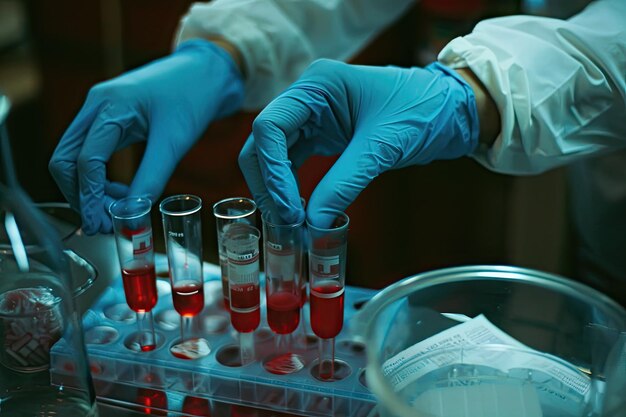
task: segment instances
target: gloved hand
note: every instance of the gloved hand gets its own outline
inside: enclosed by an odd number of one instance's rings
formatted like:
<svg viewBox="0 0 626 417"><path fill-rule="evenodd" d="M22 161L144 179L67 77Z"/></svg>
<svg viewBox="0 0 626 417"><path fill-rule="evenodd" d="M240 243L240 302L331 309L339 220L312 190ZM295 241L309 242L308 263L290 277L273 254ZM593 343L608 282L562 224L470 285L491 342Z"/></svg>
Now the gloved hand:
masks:
<svg viewBox="0 0 626 417"><path fill-rule="evenodd" d="M209 41L197 39L184 42L171 55L92 87L82 108L61 139L49 163L49 170L71 206L80 212L85 233L110 232L113 227L107 210L111 202L128 194L145 195L154 200L158 198L178 163L200 137L211 121L235 112L243 101L243 80L229 53ZM106 175L106 163L114 152L136 142L147 140L147 146L138 170L130 186L109 182Z"/></svg>
<svg viewBox="0 0 626 417"><path fill-rule="evenodd" d="M309 200L307 211L307 220L318 227L328 227L333 219L331 211L344 211L373 179L386 170L417 164L426 164L434 160L457 158L472 152L478 142L479 126L474 91L456 72L438 63L434 63L425 68L409 68L356 66L328 60L319 60L312 64L298 81L268 105L253 122L253 132L240 153L239 162L249 187L262 211L277 213L280 221L290 223L304 219L295 171L311 155L341 155L317 186Z"/></svg>

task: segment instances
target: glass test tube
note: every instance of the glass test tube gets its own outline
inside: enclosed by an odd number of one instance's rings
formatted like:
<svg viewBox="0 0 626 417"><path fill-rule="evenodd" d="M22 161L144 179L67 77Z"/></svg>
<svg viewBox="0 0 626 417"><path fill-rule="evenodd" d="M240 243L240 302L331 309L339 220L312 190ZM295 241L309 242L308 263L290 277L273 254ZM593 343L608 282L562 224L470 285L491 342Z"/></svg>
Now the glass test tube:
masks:
<svg viewBox="0 0 626 417"><path fill-rule="evenodd" d="M298 334L296 338L298 339L298 344L306 349L308 346L310 341L307 332L307 324L308 320L304 313L304 308L308 299L307 295L308 277L308 270L309 266L308 261L308 246L306 231L306 227L303 227L302 262L301 260L302 269L300 279L300 292L301 300L300 305L301 319L298 328ZM302 196L300 199L302 207L306 212L306 199Z"/></svg>
<svg viewBox="0 0 626 417"><path fill-rule="evenodd" d="M258 229L245 223L235 223L230 225L224 236L224 240L228 264L228 279L231 322L234 328L239 332L241 360L242 366L254 360L255 354L253 333L260 324L260 291L259 268L259 245L260 233Z"/></svg>
<svg viewBox="0 0 626 417"><path fill-rule="evenodd" d="M319 378L325 380L332 380L334 376L334 340L343 328L344 306L345 271L349 217L344 212L336 212L335 221L327 228L318 228L307 222L309 237L308 247L309 255L310 322L312 330L320 339Z"/></svg>
<svg viewBox="0 0 626 417"><path fill-rule="evenodd" d="M302 302L301 295L303 241L304 237L304 221L297 223L283 225L273 223L270 219L269 212L262 215L264 246L267 317L268 323L273 332L277 334L277 353L282 354L287 347L283 345L286 341L284 336L293 333L298 327L300 320Z"/></svg>
<svg viewBox="0 0 626 417"><path fill-rule="evenodd" d="M223 237L231 224L243 223L256 226L256 213L257 207L254 201L250 199L241 197L230 198L224 199L214 204L213 209L213 213L216 219L217 233L217 242L218 246L224 304L227 310L230 306L228 281L228 263L224 241Z"/></svg>
<svg viewBox="0 0 626 417"><path fill-rule="evenodd" d="M163 200L159 207L161 211L172 292L173 306L181 317L181 344L191 337L191 326L193 317L197 316L204 308L204 284L202 266L202 239L201 216L202 201L200 197L184 194L169 197Z"/></svg>
<svg viewBox="0 0 626 417"><path fill-rule="evenodd" d="M308 259L307 240L305 222L303 219L302 226L302 240L301 259L300 294L301 298L300 307L302 308L306 304L307 298L308 267ZM305 210L305 218L306 216L306 200L304 197L300 197L300 202L303 210Z"/></svg>
<svg viewBox="0 0 626 417"><path fill-rule="evenodd" d="M128 305L137 314L138 331L135 337L140 351L150 351L156 349L156 342L152 314L152 310L157 301L156 272L155 274L152 231L150 213L152 205L149 199L141 197L128 197L116 201L108 208L113 221L114 232L126 300Z"/></svg>

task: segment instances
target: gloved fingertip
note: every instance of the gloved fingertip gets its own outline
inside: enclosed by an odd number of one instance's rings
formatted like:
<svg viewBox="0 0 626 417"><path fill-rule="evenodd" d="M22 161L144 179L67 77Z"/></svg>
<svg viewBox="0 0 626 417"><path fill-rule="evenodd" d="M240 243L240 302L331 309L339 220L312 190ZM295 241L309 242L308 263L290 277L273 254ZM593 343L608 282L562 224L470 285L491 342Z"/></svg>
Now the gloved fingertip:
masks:
<svg viewBox="0 0 626 417"><path fill-rule="evenodd" d="M155 181L146 181L141 179L136 176L135 179L129 188L125 196L126 197L130 196L144 198L150 200L153 205L157 202L164 188L165 182L160 179L156 179ZM108 206L104 208L108 210Z"/></svg>
<svg viewBox="0 0 626 417"><path fill-rule="evenodd" d="M261 216L266 216L272 223L277 224L281 221L276 216L277 211L274 206L268 199L262 196L258 196L253 199L257 205L257 207L261 214Z"/></svg>
<svg viewBox="0 0 626 417"><path fill-rule="evenodd" d="M107 196L102 201L100 207L89 210L83 209L82 216L82 229L85 234L90 236L99 233L112 233L112 221L108 211L109 207L115 200Z"/></svg>
<svg viewBox="0 0 626 417"><path fill-rule="evenodd" d="M307 222L308 224L320 229L327 229L331 227L343 212L338 210L330 209L323 209L317 210L309 208L307 212Z"/></svg>
<svg viewBox="0 0 626 417"><path fill-rule="evenodd" d="M100 233L107 234L111 234L113 231L112 223L109 219L108 221L102 223L100 227Z"/></svg>
<svg viewBox="0 0 626 417"><path fill-rule="evenodd" d="M305 213L302 208L286 207L281 208L283 209L279 209L279 213L280 221L285 224L294 224L303 222L305 219Z"/></svg>
<svg viewBox="0 0 626 417"><path fill-rule="evenodd" d="M300 198L294 200L289 199L285 200L273 201L271 205L273 209L270 212L270 218L274 223L281 224L294 224L303 222L305 219L305 212L302 206Z"/></svg>
<svg viewBox="0 0 626 417"><path fill-rule="evenodd" d="M322 214L318 212L308 212L307 215L307 223L314 226L318 228L327 228L331 224L332 220L329 216Z"/></svg>
<svg viewBox="0 0 626 417"><path fill-rule="evenodd" d="M127 196L129 192L130 187L124 183L116 182L109 182L108 180L105 184L105 194L111 196L116 199L120 199ZM109 208L105 206L105 209Z"/></svg>
<svg viewBox="0 0 626 417"><path fill-rule="evenodd" d="M83 221L81 228L84 234L91 236L95 235L98 231L98 228L91 222L87 221Z"/></svg>
<svg viewBox="0 0 626 417"><path fill-rule="evenodd" d="M100 219L100 223L99 232L109 234L113 232L113 226L111 217L109 209L116 200L108 195L104 197L102 211Z"/></svg>

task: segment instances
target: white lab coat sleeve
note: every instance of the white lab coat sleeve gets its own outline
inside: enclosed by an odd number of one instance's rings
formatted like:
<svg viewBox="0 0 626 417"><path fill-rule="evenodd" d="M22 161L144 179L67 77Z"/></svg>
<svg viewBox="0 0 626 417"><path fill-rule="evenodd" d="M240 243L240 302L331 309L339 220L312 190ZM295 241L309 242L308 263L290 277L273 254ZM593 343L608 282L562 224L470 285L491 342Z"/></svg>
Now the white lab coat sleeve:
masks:
<svg viewBox="0 0 626 417"><path fill-rule="evenodd" d="M208 3L195 3L181 21L175 41L176 44L191 38L221 37L233 44L242 54L246 79L244 109L260 109L298 78L312 61L322 57L341 60L348 59L367 43L376 34L407 10L415 0L215 0Z"/></svg>
<svg viewBox="0 0 626 417"><path fill-rule="evenodd" d="M501 115L501 132L491 147L480 146L472 156L483 165L497 172L520 175L538 173L589 155L605 152L626 146L626 0L602 0L592 3L580 13L568 20L526 16L513 16L486 20L478 24L471 34L453 40L439 53L438 60L454 68L469 67L483 83L495 101Z"/></svg>

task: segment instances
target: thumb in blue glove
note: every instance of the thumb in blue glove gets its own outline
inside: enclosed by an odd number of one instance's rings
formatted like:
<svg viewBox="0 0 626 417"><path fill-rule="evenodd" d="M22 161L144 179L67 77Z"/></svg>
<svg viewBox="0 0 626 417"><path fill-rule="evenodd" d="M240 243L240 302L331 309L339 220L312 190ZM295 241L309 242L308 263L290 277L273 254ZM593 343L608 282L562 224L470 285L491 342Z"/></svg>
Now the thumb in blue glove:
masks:
<svg viewBox="0 0 626 417"><path fill-rule="evenodd" d="M211 121L235 112L243 101L243 80L231 56L223 49L206 40L195 39L181 43L171 55L97 85L91 89L83 106L59 142L49 163L49 169L60 189L73 208L81 213L84 233L111 232L112 226L107 209L114 200L128 194L148 196L154 201L159 197L178 163L200 137ZM130 187L123 184L108 182L106 172L106 163L114 152L139 141L148 141L142 160Z"/></svg>
<svg viewBox="0 0 626 417"><path fill-rule="evenodd" d="M305 71L299 80L267 106L253 122L253 132L240 153L239 162L249 187L262 211L268 210L285 222L291 223L304 218L295 173L310 155L341 155L316 187L308 203L307 220L318 227L328 227L333 220L333 212L345 210L371 181L384 171L416 164L426 164L434 160L457 158L471 153L478 143L479 127L475 98L471 87L454 71L438 63L434 63L425 68L411 68L355 66L328 60L318 60Z"/></svg>

